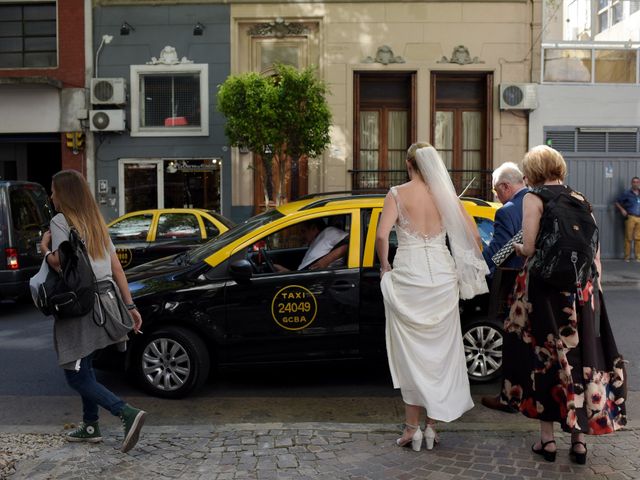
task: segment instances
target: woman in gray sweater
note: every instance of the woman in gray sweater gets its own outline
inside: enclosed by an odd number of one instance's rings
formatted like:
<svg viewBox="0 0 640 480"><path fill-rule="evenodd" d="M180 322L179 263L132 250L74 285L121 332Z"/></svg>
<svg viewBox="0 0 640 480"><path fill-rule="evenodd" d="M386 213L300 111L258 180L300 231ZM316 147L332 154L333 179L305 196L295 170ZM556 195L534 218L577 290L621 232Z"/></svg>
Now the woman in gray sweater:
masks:
<svg viewBox="0 0 640 480"><path fill-rule="evenodd" d="M143 320L133 302L126 278L108 233L107 227L85 179L80 173L74 170L63 170L52 177L52 202L59 213L51 221L50 230L44 234L40 248L50 268L60 270L61 266L58 248L61 243L69 239L70 225L76 229L86 246L98 286L99 297L96 301L93 311L84 316L72 318L56 318L54 325L54 341L59 365L63 368L68 384L81 395L83 407L83 421L76 430L66 435L68 441L97 443L102 440L98 422L98 406L102 406L113 414L120 417L124 427L123 453L129 451L137 442L146 413L127 404L104 386L97 382L92 364L92 357L95 351L110 345L123 342L127 339L127 332L133 329L138 334Z"/></svg>

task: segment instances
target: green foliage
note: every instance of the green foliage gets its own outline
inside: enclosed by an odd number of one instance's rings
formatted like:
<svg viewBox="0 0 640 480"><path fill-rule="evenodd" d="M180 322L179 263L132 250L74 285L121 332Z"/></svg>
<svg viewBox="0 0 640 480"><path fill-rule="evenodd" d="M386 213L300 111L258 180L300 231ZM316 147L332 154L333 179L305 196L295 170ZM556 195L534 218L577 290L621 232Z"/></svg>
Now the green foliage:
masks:
<svg viewBox="0 0 640 480"><path fill-rule="evenodd" d="M283 137L277 126L278 113L276 109L278 93L273 80L253 72L240 75L230 76L219 88L217 97L218 103L218 109L226 118L225 132L232 146L245 146L251 151L258 154L263 154L268 145L277 145L283 143Z"/></svg>
<svg viewBox="0 0 640 480"><path fill-rule="evenodd" d="M297 197L298 161L303 156L314 157L320 155L330 141L331 114L325 97L327 90L325 84L316 77L314 70L310 68L299 71L291 66L277 65L275 75L268 77L252 72L228 77L218 90L218 109L226 118L225 132L232 146L246 146L252 153L260 155L265 167L264 187L266 204L273 191L272 178L272 163L276 163L280 173L279 193L277 203L283 198L286 161L287 156L291 158L292 198Z"/></svg>
<svg viewBox="0 0 640 480"><path fill-rule="evenodd" d="M314 70L310 68L299 71L293 67L279 64L276 68L276 78L278 94L278 104L276 108L278 112L279 125L285 138L287 153L294 159L304 156L315 157L322 153L329 143L329 129L331 125L331 114L325 96L327 92L325 84L316 78Z"/></svg>

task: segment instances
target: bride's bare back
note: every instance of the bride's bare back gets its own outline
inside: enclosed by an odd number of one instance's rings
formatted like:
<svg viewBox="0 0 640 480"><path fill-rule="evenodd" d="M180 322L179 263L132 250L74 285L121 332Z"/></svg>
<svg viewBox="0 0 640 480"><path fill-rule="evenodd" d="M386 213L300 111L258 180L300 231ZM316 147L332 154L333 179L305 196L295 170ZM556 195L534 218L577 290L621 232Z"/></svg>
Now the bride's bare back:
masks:
<svg viewBox="0 0 640 480"><path fill-rule="evenodd" d="M432 237L442 232L442 220L431 193L425 183L420 180L415 179L396 187L397 197L399 205L399 221L403 220L407 222L412 232L425 236Z"/></svg>

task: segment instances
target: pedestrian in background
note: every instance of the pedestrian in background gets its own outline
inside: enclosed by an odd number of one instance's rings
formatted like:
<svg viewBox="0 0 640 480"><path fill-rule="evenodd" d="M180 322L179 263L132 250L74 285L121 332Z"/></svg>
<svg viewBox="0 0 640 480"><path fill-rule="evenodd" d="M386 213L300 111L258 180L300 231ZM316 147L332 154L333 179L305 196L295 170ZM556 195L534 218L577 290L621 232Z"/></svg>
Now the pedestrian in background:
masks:
<svg viewBox="0 0 640 480"><path fill-rule="evenodd" d="M629 263L632 253L638 263L640 260L640 178L636 176L631 179L631 188L623 192L616 200L615 205L618 209L625 219L625 232L624 255L624 260ZM633 252L632 249L632 241L633 243Z"/></svg>
<svg viewBox="0 0 640 480"><path fill-rule="evenodd" d="M498 302L500 306L488 309L500 313L506 309L499 307L507 304L507 298L512 290L515 278L515 272L521 269L524 263L522 257L513 254L497 267L491 258L522 229L523 207L523 199L528 190L525 184L522 172L514 162L506 162L501 165L493 172L492 179L493 189L498 199L503 205L496 211L494 223L494 233L490 244L481 252L491 272L487 279L491 285L491 294L490 302ZM481 398L482 404L489 408L510 413L517 412L503 400L499 394L492 396L485 396ZM509 355L504 353L510 348L503 343L503 359ZM502 363L503 371L511 366ZM504 313L499 320L504 321Z"/></svg>
<svg viewBox="0 0 640 480"><path fill-rule="evenodd" d="M420 143L409 147L406 163L410 182L391 188L385 199L376 237L376 250L381 263L381 287L385 307L387 352L394 388L400 388L405 407L405 430L396 443L420 451L424 436L428 450L438 441L434 427L435 420L451 422L473 407L466 367L460 322L459 298L467 299L488 291L485 276L489 271L480 253L480 237L474 221L466 212L456 194L448 172L436 150L428 144ZM391 268L389 262L389 234L395 224L399 245ZM424 435L420 428L420 414L425 409L427 417ZM451 247L451 254L446 243L447 236Z"/></svg>
<svg viewBox="0 0 640 480"><path fill-rule="evenodd" d="M81 395L83 408L83 421L76 430L66 435L67 441L96 443L102 440L98 419L98 405L120 417L124 427L123 452L127 452L136 444L146 413L127 404L101 384L97 382L92 364L92 355L97 350L126 340L126 332L132 328L139 333L142 322L141 316L133 303L126 278L108 233L107 227L86 181L78 171L65 170L53 175L51 188L53 205L58 213L51 221L50 230L44 234L40 248L50 268L60 270L61 266L58 248L61 243L69 239L70 225L75 228L85 243L97 283L98 293L94 309L85 316L73 318L56 319L54 323L54 342L59 364L63 369L68 384ZM102 316L98 322L96 315L109 315L112 311L120 317L115 328L106 328Z"/></svg>
<svg viewBox="0 0 640 480"><path fill-rule="evenodd" d="M533 148L524 157L523 170L531 191L524 197L523 243L515 245L516 252L528 259L517 279L509 316L505 324L505 335L511 336L514 347L510 358L504 358L504 363L517 365L506 372L503 387L503 397L526 416L540 421L540 439L531 447L534 453L542 456L548 461L555 461L554 422L559 422L562 429L571 434L570 459L580 465L586 463L587 449L584 435L614 432L626 424L626 384L623 361L617 350L604 305L599 281L600 267L597 237L591 251L596 251L586 282L565 292L552 284L554 279L544 276L544 269L551 265L539 265L540 254L559 232L540 227L544 212L555 204L562 193L576 199L588 218L594 222L588 203L582 195L563 184L566 173L566 164L560 153L544 144Z"/></svg>

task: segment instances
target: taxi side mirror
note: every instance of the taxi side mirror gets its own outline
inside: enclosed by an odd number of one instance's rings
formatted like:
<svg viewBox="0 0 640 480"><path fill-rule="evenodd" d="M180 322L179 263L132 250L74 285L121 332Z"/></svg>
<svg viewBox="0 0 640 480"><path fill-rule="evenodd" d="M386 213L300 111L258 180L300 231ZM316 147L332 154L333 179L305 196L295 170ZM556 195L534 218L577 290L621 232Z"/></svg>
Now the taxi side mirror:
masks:
<svg viewBox="0 0 640 480"><path fill-rule="evenodd" d="M231 277L238 282L245 282L251 279L253 273L253 269L251 264L247 259L243 259L233 261L229 264L228 271Z"/></svg>

